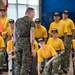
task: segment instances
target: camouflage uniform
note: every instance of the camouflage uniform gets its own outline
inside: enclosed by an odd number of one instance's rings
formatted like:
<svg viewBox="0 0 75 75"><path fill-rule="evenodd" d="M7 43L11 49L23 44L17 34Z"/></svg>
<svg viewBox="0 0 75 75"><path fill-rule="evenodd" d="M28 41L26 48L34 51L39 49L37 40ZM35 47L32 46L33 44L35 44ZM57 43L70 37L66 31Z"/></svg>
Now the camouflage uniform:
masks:
<svg viewBox="0 0 75 75"><path fill-rule="evenodd" d="M30 28L33 27L34 27L34 23L33 22L29 17L25 16L24 17L19 19L16 21L16 26L15 24L16 29L17 37L15 45L16 49L16 59L17 63L15 75L28 75L28 73L31 73L29 75L33 75L31 74L32 70L32 67L31 69L32 65L32 59L31 50L30 37Z"/></svg>
<svg viewBox="0 0 75 75"><path fill-rule="evenodd" d="M72 36L67 36L67 42L66 40L67 46L65 49L65 51L63 55L64 58L62 58L63 62L62 60L63 64L61 65L65 68L69 68L70 62L70 56L71 48L71 44ZM63 40L63 39L62 38L62 40Z"/></svg>
<svg viewBox="0 0 75 75"><path fill-rule="evenodd" d="M61 68L64 69L67 67L66 55L66 49L65 52L60 56L61 58ZM58 37L63 41L64 41L64 37Z"/></svg>
<svg viewBox="0 0 75 75"><path fill-rule="evenodd" d="M67 46L65 50L65 57L67 65L66 64L65 68L69 68L70 62L70 56L71 48L71 44L72 36L67 36Z"/></svg>
<svg viewBox="0 0 75 75"><path fill-rule="evenodd" d="M45 70L45 75L54 75L54 74L58 75L58 71L60 70L58 70L60 65L60 61L61 61L60 57L58 57L54 60L53 61ZM51 59L49 58L47 59L45 59L45 64Z"/></svg>
<svg viewBox="0 0 75 75"><path fill-rule="evenodd" d="M0 52L0 67L3 67L4 59L3 61L4 57L4 53L2 52Z"/></svg>

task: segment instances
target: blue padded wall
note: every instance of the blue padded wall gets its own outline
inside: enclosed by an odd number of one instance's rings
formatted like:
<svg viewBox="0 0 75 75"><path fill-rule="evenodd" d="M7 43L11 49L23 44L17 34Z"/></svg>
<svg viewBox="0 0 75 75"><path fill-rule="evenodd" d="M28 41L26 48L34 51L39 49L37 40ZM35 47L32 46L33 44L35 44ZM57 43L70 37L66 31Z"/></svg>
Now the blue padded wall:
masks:
<svg viewBox="0 0 75 75"><path fill-rule="evenodd" d="M59 12L60 14L61 15L64 10L68 10L69 12L69 16L75 23L75 0L42 0L42 23L47 29L48 30L49 29L49 25L53 20L53 13L55 12Z"/></svg>

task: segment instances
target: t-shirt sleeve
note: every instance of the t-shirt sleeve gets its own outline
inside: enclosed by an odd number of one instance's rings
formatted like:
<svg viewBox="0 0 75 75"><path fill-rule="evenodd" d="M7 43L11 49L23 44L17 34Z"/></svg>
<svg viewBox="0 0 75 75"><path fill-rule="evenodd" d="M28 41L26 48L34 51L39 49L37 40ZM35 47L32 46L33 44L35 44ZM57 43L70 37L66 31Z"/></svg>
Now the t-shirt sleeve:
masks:
<svg viewBox="0 0 75 75"><path fill-rule="evenodd" d="M0 48L5 47L4 41L2 37L0 41L1 45L0 47L2 47Z"/></svg>

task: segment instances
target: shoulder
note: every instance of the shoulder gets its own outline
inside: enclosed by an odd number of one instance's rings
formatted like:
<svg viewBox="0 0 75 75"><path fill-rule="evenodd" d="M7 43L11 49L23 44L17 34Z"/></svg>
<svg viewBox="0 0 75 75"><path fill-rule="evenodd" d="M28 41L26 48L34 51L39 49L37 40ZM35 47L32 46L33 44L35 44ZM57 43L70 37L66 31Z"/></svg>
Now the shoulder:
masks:
<svg viewBox="0 0 75 75"><path fill-rule="evenodd" d="M50 45L46 45L46 47L51 49L54 48Z"/></svg>
<svg viewBox="0 0 75 75"><path fill-rule="evenodd" d="M10 40L6 43L8 44L12 43L12 40Z"/></svg>
<svg viewBox="0 0 75 75"><path fill-rule="evenodd" d="M51 36L48 40L49 40L49 41L53 39Z"/></svg>
<svg viewBox="0 0 75 75"><path fill-rule="evenodd" d="M46 29L43 25L39 25L42 26L40 27L46 30Z"/></svg>
<svg viewBox="0 0 75 75"><path fill-rule="evenodd" d="M64 43L63 42L59 37L58 40L60 43Z"/></svg>
<svg viewBox="0 0 75 75"><path fill-rule="evenodd" d="M55 24L55 22L53 22L49 25L51 25Z"/></svg>
<svg viewBox="0 0 75 75"><path fill-rule="evenodd" d="M75 42L75 39L73 39L72 42Z"/></svg>

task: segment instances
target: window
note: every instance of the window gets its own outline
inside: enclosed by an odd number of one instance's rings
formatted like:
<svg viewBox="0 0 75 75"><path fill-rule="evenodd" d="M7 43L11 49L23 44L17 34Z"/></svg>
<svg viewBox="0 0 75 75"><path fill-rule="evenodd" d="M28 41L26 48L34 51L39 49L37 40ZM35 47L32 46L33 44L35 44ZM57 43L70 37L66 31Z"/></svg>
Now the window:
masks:
<svg viewBox="0 0 75 75"><path fill-rule="evenodd" d="M18 18L23 17L25 14L26 9L26 5L18 5Z"/></svg>
<svg viewBox="0 0 75 75"><path fill-rule="evenodd" d="M27 0L18 0L18 4L27 4Z"/></svg>
<svg viewBox="0 0 75 75"><path fill-rule="evenodd" d="M8 18L16 20L17 18L16 7L15 3L13 6L12 4L10 5L9 6L7 13Z"/></svg>
<svg viewBox="0 0 75 75"><path fill-rule="evenodd" d="M8 0L8 3L14 3L12 4L16 3L16 0Z"/></svg>
<svg viewBox="0 0 75 75"><path fill-rule="evenodd" d="M31 5L38 5L39 3L39 1L37 0L28 0L28 4Z"/></svg>
<svg viewBox="0 0 75 75"><path fill-rule="evenodd" d="M14 19L16 22L16 19L24 16L25 14L26 8L29 7L33 7L35 10L35 18L34 19L38 17L39 17L39 0L8 0L8 6L7 17L11 19Z"/></svg>

